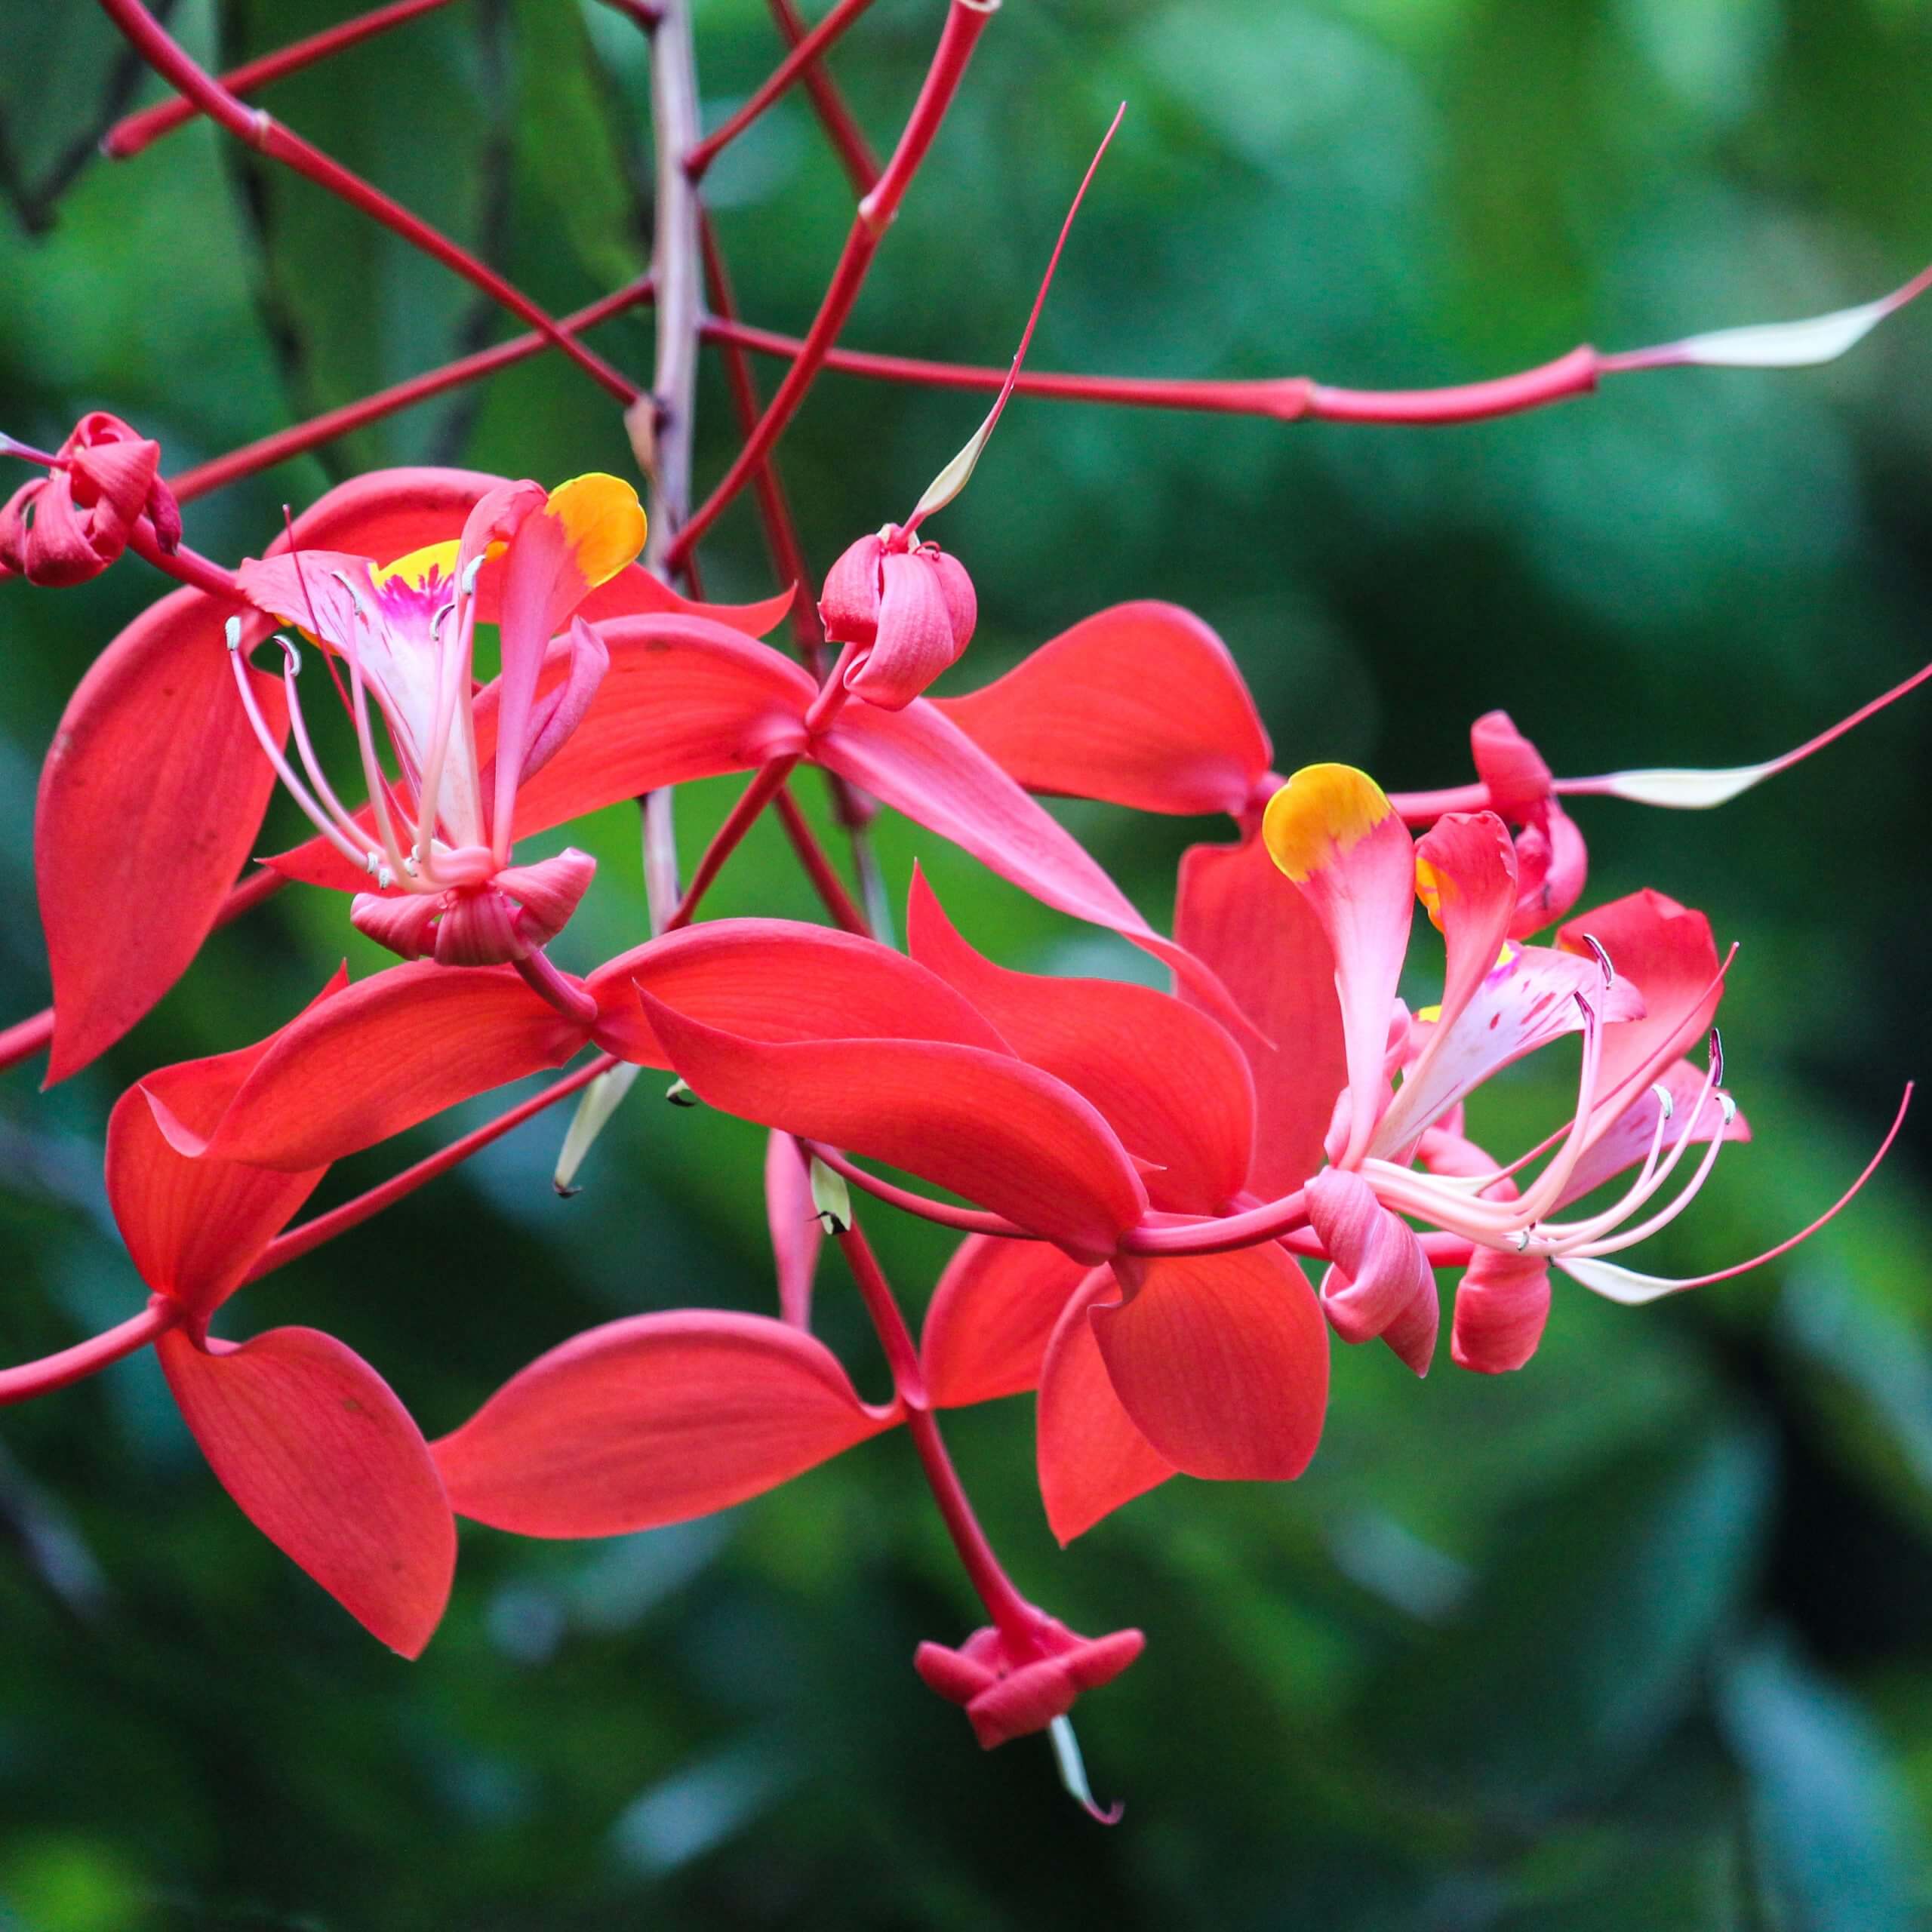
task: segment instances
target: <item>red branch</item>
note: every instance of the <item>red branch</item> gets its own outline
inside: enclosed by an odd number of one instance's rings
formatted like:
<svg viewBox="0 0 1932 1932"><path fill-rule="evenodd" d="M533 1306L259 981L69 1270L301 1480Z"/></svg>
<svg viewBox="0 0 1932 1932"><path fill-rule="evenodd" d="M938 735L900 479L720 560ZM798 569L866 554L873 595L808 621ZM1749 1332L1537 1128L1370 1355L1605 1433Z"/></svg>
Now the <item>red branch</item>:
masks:
<svg viewBox="0 0 1932 1932"><path fill-rule="evenodd" d="M220 85L232 95L242 97L276 80L448 4L450 0L395 0L391 3L247 63L220 77ZM102 152L111 158L128 159L198 115L204 111L195 101L178 97L127 116L111 128L101 142Z"/></svg>
<svg viewBox="0 0 1932 1932"><path fill-rule="evenodd" d="M982 0L951 0L944 28L921 90L884 174L861 202L823 300L796 358L721 481L680 531L666 560L674 565L687 553L755 472L798 408L858 297L884 230L894 219L950 106L980 35L992 16ZM125 4L125 0L103 0L103 4Z"/></svg>
<svg viewBox="0 0 1932 1932"><path fill-rule="evenodd" d="M550 345L546 335L534 331L442 366L262 438L185 471L169 482L177 500L187 502L460 386L534 356ZM651 283L648 275L561 319L558 327L571 334L580 333L651 298Z"/></svg>
<svg viewBox="0 0 1932 1932"><path fill-rule="evenodd" d="M699 180L718 152L768 111L864 12L873 0L841 0L818 25L794 42L791 52L764 84L714 132L694 145L683 158L685 172L694 182Z"/></svg>
<svg viewBox="0 0 1932 1932"><path fill-rule="evenodd" d="M125 38L164 79L229 133L345 201L460 275L542 334L626 407L638 398L638 388L618 371L577 342L540 306L466 250L260 109L248 109L196 63L137 0L100 0L100 4Z"/></svg>
<svg viewBox="0 0 1932 1932"><path fill-rule="evenodd" d="M877 159L827 69L816 63L806 69L803 81L822 124L858 195L869 193L879 177ZM768 0L774 20L789 45L795 46L805 37L806 29L792 0Z"/></svg>

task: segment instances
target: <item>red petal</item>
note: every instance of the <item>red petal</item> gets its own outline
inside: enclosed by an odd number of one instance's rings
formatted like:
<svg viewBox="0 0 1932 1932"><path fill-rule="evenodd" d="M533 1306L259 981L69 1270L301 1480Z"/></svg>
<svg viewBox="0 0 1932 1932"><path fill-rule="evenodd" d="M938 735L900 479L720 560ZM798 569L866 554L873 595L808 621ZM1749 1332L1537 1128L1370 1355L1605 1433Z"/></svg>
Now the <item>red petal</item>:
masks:
<svg viewBox="0 0 1932 1932"><path fill-rule="evenodd" d="M1041 1373L1037 1425L1038 1476L1049 1525L1063 1546L1131 1499L1157 1486L1177 1472L1174 1466L1142 1436L1115 1392L1092 1331L1089 1311L1118 1296L1118 1287L1109 1272L1100 1269L1088 1277L1084 1288L1068 1301L1051 1338Z"/></svg>
<svg viewBox="0 0 1932 1932"><path fill-rule="evenodd" d="M1354 768L1329 763L1303 768L1275 793L1263 815L1263 838L1275 861L1315 912L1333 955L1346 1048L1350 1100L1346 1147L1335 1151L1337 1161L1351 1166L1364 1153L1389 1089L1383 1069L1391 1016L1410 936L1416 881L1414 841L1402 820L1372 779Z"/></svg>
<svg viewBox="0 0 1932 1932"><path fill-rule="evenodd" d="M1214 974L1183 949L1154 931L1105 872L1075 840L929 701L917 701L899 712L848 706L813 756L887 804L946 838L1048 906L1118 934L1174 970L1207 1010L1239 1027L1247 1023Z"/></svg>
<svg viewBox="0 0 1932 1932"><path fill-rule="evenodd" d="M217 1157L288 1170L315 1167L385 1139L469 1097L542 1069L562 1065L587 1038L507 968L461 969L419 961L381 971L284 1027L203 1146ZM191 1140L176 1143L190 1154L204 1151Z"/></svg>
<svg viewBox="0 0 1932 1932"><path fill-rule="evenodd" d="M660 616L698 619L753 638L761 638L783 619L792 608L796 593L795 586L755 603L738 605L716 605L685 598L639 565L632 563L604 584L591 591L579 608L579 614L588 622L601 626L614 620Z"/></svg>
<svg viewBox="0 0 1932 1932"><path fill-rule="evenodd" d="M1564 951L1589 956L1588 939L1601 945L1620 979L1634 985L1643 1000L1644 1016L1604 1030L1598 1091L1606 1097L1593 1117L1589 1131L1591 1140L1600 1138L1659 1074L1704 1037L1715 1017L1722 991L1716 949L1707 918L1659 893L1644 890L1571 918L1558 930L1557 943Z"/></svg>
<svg viewBox="0 0 1932 1932"><path fill-rule="evenodd" d="M149 1288L166 1293L204 1319L238 1285L263 1251L322 1178L322 1166L289 1174L184 1155L163 1131L204 1137L211 1134L242 1084L275 1041L271 1038L229 1054L162 1068L122 1096L110 1116L106 1137L106 1175L109 1204L137 1272ZM340 995L347 983L344 968L325 987L315 1006Z"/></svg>
<svg viewBox="0 0 1932 1932"><path fill-rule="evenodd" d="M1517 1255L1478 1247L1456 1292L1452 1326L1451 1357L1458 1365L1478 1373L1498 1374L1519 1369L1534 1354L1546 1323L1551 1294L1548 1257Z"/></svg>
<svg viewBox="0 0 1932 1932"><path fill-rule="evenodd" d="M782 1044L763 1044L697 1023L639 992L648 1018L678 1071L706 1102L728 1113L888 1162L953 1191L1078 1252L1104 1255L1146 1211L1146 1194L1131 1161L1099 1114L1071 1088L1017 1060L977 1047L921 1041L846 1038Z"/></svg>
<svg viewBox="0 0 1932 1932"><path fill-rule="evenodd" d="M309 1329L283 1327L236 1346L214 1342L205 1354L177 1330L162 1337L157 1351L183 1417L218 1478L251 1521L377 1638L407 1657L418 1656L434 1632L448 1600L456 1555L455 1527L438 1472L414 1420L381 1377L338 1340Z"/></svg>
<svg viewBox="0 0 1932 1932"><path fill-rule="evenodd" d="M938 708L1026 789L1109 801L1146 811L1189 815L1219 811L1241 815L1270 768L1270 744L1238 668L1217 635L1195 616L1176 605L1149 601L1126 603L1096 614L1039 648L1001 679L966 697L935 700Z"/></svg>
<svg viewBox="0 0 1932 1932"><path fill-rule="evenodd" d="M922 874L915 869L909 909L908 950L971 1001L1022 1057L1074 1088L1093 1102L1128 1148L1164 1170L1146 1177L1152 1201L1162 1209L1218 1214L1246 1185L1254 1137L1254 1086L1239 1049L1220 1026L1193 1008L1152 989L1115 982L1028 974L1000 968L974 950L952 925Z"/></svg>
<svg viewBox="0 0 1932 1932"><path fill-rule="evenodd" d="M1321 1433L1329 1377L1327 1325L1304 1275L1279 1248L1271 1244L1229 1254L1152 1261L1130 1300L1093 1311L1091 1318L1109 1379L1129 1416L1152 1444L1186 1473L1223 1479L1287 1479L1300 1475L1312 1457Z"/></svg>
<svg viewBox="0 0 1932 1932"><path fill-rule="evenodd" d="M870 940L829 928L775 919L727 919L688 927L618 956L592 973L586 985L606 1015L598 1037L608 1049L644 1064L668 1067L670 1058L651 1031L635 997L638 987L688 1018L748 1039L776 1043L861 1037L946 1041L1006 1054L1006 1041L962 995L924 966Z"/></svg>
<svg viewBox="0 0 1932 1932"><path fill-rule="evenodd" d="M1069 1299L1089 1271L1050 1244L973 1235L961 1244L941 1278L926 1314L921 1343L921 1360L931 1399L937 1407L961 1406L1009 1395L1038 1386L1048 1340Z"/></svg>
<svg viewBox="0 0 1932 1932"><path fill-rule="evenodd" d="M843 552L826 573L820 606L820 618L828 638L835 643L871 645L876 635L881 598L880 568L884 552L882 539L875 532L858 539Z"/></svg>
<svg viewBox="0 0 1932 1932"><path fill-rule="evenodd" d="M435 1460L458 1513L518 1534L558 1537L611 1536L676 1522L728 1507L792 1478L899 1420L899 1410L863 1404L835 1358L817 1341L782 1321L736 1312L688 1310L633 1317L589 1331L543 1355L511 1380L463 1427L433 1446Z"/></svg>
<svg viewBox="0 0 1932 1932"><path fill-rule="evenodd" d="M874 643L845 680L851 694L876 706L895 712L906 706L952 663L956 654L952 612L934 567L924 555L901 552L885 555L881 565L882 589Z"/></svg>
<svg viewBox="0 0 1932 1932"><path fill-rule="evenodd" d="M768 1137L764 1174L768 1226L774 1251L781 1319L794 1327L808 1330L816 1269L825 1232L813 1200L806 1157L792 1136L774 1130Z"/></svg>
<svg viewBox="0 0 1932 1932"><path fill-rule="evenodd" d="M275 780L240 703L223 633L225 618L243 608L189 589L165 598L127 628L93 664L68 704L42 773L35 814L35 870L57 1014L48 1078L64 1079L127 1033L174 983L195 955L249 854ZM279 681L251 672L265 716L280 734L285 712Z"/></svg>
<svg viewBox="0 0 1932 1932"><path fill-rule="evenodd" d="M503 485L503 478L481 472L446 467L410 466L365 472L328 491L294 521L295 544L303 549L343 550L383 565L430 544L458 539L469 511L481 497ZM266 556L281 555L291 546L285 531L267 547Z"/></svg>
<svg viewBox="0 0 1932 1932"><path fill-rule="evenodd" d="M1267 1199L1290 1193L1323 1164L1323 1138L1347 1075L1340 1009L1335 991L1332 954L1314 913L1299 893L1287 889L1258 837L1237 847L1202 846L1190 848L1182 860L1176 916L1177 938L1215 971L1266 1038L1240 1035L1255 1081L1258 1113L1250 1188Z"/></svg>
<svg viewBox="0 0 1932 1932"><path fill-rule="evenodd" d="M1526 823L1552 795L1553 774L1533 744L1520 732L1507 712L1499 709L1484 714L1473 722L1470 733L1473 764L1487 792L1491 808L1503 817L1520 825Z"/></svg>

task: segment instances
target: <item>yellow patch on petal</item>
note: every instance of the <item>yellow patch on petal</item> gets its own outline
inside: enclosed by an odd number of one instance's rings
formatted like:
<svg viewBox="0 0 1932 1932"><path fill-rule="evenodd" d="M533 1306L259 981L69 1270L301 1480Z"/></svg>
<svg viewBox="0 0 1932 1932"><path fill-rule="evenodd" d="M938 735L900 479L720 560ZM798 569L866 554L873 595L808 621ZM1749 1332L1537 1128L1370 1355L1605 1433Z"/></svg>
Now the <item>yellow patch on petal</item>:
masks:
<svg viewBox="0 0 1932 1932"><path fill-rule="evenodd" d="M422 547L372 571L373 581L378 589L389 581L399 580L411 588L421 589L433 576L448 580L454 577L460 545L454 540Z"/></svg>
<svg viewBox="0 0 1932 1932"><path fill-rule="evenodd" d="M1263 819L1263 839L1275 864L1292 881L1300 884L1356 845L1380 823L1395 815L1386 795L1371 778L1355 768L1331 763L1308 766L1294 774L1269 802Z"/></svg>
<svg viewBox="0 0 1932 1932"><path fill-rule="evenodd" d="M623 480L605 473L592 472L571 479L549 493L546 512L564 523L578 571L592 589L608 580L639 555L647 535L647 519L635 489Z"/></svg>
<svg viewBox="0 0 1932 1932"><path fill-rule="evenodd" d="M1444 897L1453 898L1459 889L1453 876L1444 873L1419 854L1416 861L1416 894L1437 931L1443 931L1442 907Z"/></svg>
<svg viewBox="0 0 1932 1932"><path fill-rule="evenodd" d="M1417 1010L1413 1017L1417 1022L1428 1024L1438 1023L1441 1018L1442 1009L1439 1003L1425 1006Z"/></svg>

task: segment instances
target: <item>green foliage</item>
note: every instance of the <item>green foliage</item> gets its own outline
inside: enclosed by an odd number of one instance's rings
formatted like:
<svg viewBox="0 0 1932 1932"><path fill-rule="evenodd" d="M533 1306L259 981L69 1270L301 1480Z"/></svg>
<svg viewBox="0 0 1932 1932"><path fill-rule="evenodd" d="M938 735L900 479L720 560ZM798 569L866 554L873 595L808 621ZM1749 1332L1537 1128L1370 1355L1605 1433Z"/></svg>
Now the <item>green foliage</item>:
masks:
<svg viewBox="0 0 1932 1932"><path fill-rule="evenodd" d="M605 1545L528 1545L468 1532L450 1621L423 1661L380 1651L257 1537L206 1476L152 1364L5 1413L0 1463L0 1925L24 1932L747 1927L1323 1928L1324 1932L1891 1932L1932 1922L1932 1320L1924 1140L1909 1138L1856 1209L1811 1247L1746 1281L1632 1312L1559 1289L1549 1341L1521 1375L1479 1382L1446 1361L1420 1386L1383 1352L1338 1350L1334 1415L1321 1456L1297 1484L1247 1491L1177 1482L1055 1550L1032 1490L1024 1401L961 1416L950 1431L1022 1583L1076 1626L1139 1623L1147 1654L1081 1708L1091 1770L1129 1812L1118 1832L1092 1828L1059 1795L1044 1742L976 1751L906 1667L921 1638L956 1641L974 1620L904 1445L891 1436L710 1523ZM993 23L848 335L853 343L1001 364L1066 204L1114 103L1130 111L1075 231L1035 346L1036 365L1411 386L1494 375L1595 339L1608 347L1862 299L1918 266L1932 233L1932 30L1915 0L1152 0L1125 8L1016 1ZM1925 652L1932 311L1912 311L1842 364L1795 375L1682 371L1610 384L1596 397L1518 420L1444 432L1085 411L1020 397L940 534L968 561L983 626L955 682L974 685L1093 608L1130 595L1171 597L1199 611L1250 675L1285 769L1315 757L1370 763L1392 786L1460 782L1466 725L1505 704L1562 772L1764 756L1910 669ZM111 407L152 428L174 468L496 338L471 291L202 128L87 170L40 235L0 216L0 426L56 440L83 408ZM1727 1004L1726 1044L1754 1143L1652 1251L1660 1269L1718 1266L1789 1233L1856 1172L1899 1081L1927 1069L1921 828L1932 815L1925 701L1718 814L1585 812L1595 892L1654 883L1743 943ZM620 1313L697 1301L764 1308L773 1292L758 1192L761 1136L640 1085L561 1202L548 1176L564 1128L552 1118L245 1297L229 1331L312 1321L366 1352L434 1433L563 1336ZM630 22L568 0L463 0L271 96L275 112L562 310L641 270L648 66ZM352 940L339 900L290 894L218 937L162 1008L102 1066L37 1096L23 1070L0 1091L0 1250L8 1257L0 1360L23 1359L120 1318L139 1292L104 1211L100 1122L147 1067L254 1037L290 1014ZM192 507L189 539L211 554L254 551L343 466L442 459L550 479L629 460L608 399L555 357ZM0 586L0 1023L45 998L27 908L32 783L56 717L85 666L155 585L135 563L58 595ZM984 399L826 379L780 448L814 565L901 514L984 408ZM740 298L751 320L797 331L808 320L849 216L850 192L801 94L729 151L709 178ZM0 111L12 179L30 183L89 131L117 54L94 10L0 0ZM913 829L885 823L878 846L895 894L924 862L955 918L1011 964L1141 969ZM833 57L881 148L911 100L936 29L934 0L882 0ZM1152 915L1164 921L1182 848L1224 832L1097 808L1067 820ZM601 862L564 946L581 964L644 927L633 814L575 835ZM225 62L335 18L337 0L176 9L189 43ZM780 51L752 0L699 9L709 125ZM761 826L721 879L712 909L815 915L775 828ZM1508 1082L1473 1128L1511 1149L1540 1136L1564 1106L1560 1068ZM705 555L707 590L723 598L770 589L749 511L736 511ZM875 1395L884 1371L829 1262L820 1284L825 1337ZM866 1214L888 1269L915 1295L946 1248L931 1231ZM721 472L733 440L715 367L700 396L701 478ZM678 800L688 864L735 795L706 784ZM598 346L633 371L648 368L648 319L625 319ZM325 1202L386 1172L394 1156L346 1164Z"/></svg>

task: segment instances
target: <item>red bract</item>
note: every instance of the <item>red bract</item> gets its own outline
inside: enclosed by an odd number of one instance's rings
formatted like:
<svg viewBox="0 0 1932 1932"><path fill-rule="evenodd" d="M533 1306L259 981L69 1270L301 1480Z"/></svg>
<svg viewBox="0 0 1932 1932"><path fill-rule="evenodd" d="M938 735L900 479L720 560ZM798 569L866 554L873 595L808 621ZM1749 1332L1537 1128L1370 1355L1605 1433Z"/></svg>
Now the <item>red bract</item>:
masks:
<svg viewBox="0 0 1932 1932"><path fill-rule="evenodd" d="M162 1070L124 1094L109 1123L106 1164L109 1199L137 1271L152 1292L158 1354L184 1420L221 1483L255 1525L384 1643L412 1657L428 1642L448 1598L456 1554L454 1526L443 1488L419 1430L383 1378L341 1343L308 1328L276 1328L237 1346L209 1336L208 1321L322 1178L322 1168L280 1173L223 1161L185 1159L173 1144L182 1134L208 1131L269 1048L268 1043ZM342 991L339 974L310 1011L324 1010Z"/></svg>
<svg viewBox="0 0 1932 1932"><path fill-rule="evenodd" d="M915 1666L930 1689L965 1709L979 1741L985 1749L1043 1729L1069 1711L1080 1695L1109 1683L1137 1659L1145 1645L1140 1630L1121 1630L1097 1639L1082 1638L1056 1621L1043 1619L1023 1648L992 1626L981 1627L956 1649L926 1641L915 1652Z"/></svg>
<svg viewBox="0 0 1932 1932"><path fill-rule="evenodd" d="M94 411L83 418L56 452L48 475L20 485L0 511L0 565L43 587L68 586L88 580L108 568L123 553L140 518L147 518L158 547L171 553L181 541L180 508L159 475L160 446L107 411Z"/></svg>

